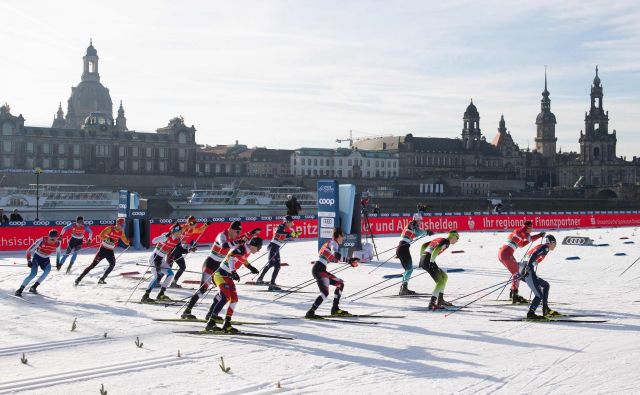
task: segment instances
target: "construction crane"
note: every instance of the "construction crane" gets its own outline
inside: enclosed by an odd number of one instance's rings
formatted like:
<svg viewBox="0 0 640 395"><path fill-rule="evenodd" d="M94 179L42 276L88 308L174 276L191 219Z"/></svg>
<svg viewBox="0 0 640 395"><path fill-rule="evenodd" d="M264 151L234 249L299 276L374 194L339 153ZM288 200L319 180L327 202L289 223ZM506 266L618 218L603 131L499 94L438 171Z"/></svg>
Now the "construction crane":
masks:
<svg viewBox="0 0 640 395"><path fill-rule="evenodd" d="M353 131L349 129L349 137L344 139L335 139L336 143L350 142L349 143L349 147L352 148L355 141L363 140L367 139L383 137L387 137L390 135L374 135L358 138L353 138Z"/></svg>

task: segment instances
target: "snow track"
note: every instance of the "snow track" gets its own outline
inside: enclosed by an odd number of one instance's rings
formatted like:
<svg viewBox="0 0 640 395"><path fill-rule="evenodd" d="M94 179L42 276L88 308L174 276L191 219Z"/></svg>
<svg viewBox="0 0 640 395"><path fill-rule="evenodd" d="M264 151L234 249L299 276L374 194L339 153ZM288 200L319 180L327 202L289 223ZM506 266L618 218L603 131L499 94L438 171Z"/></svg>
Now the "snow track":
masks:
<svg viewBox="0 0 640 395"><path fill-rule="evenodd" d="M0 348L0 357L24 353L30 353L51 350L61 348L66 348L76 346L86 345L94 343L110 341L110 338L102 336L92 336L88 337L85 337L74 339L55 341L51 341L17 346L2 348Z"/></svg>
<svg viewBox="0 0 640 395"><path fill-rule="evenodd" d="M59 373L37 376L29 378L0 382L0 394L31 390L42 388L48 388L53 386L82 380L83 381L96 378L133 372L190 362L193 358L183 357L174 356L156 357L111 364L82 369L64 371Z"/></svg>

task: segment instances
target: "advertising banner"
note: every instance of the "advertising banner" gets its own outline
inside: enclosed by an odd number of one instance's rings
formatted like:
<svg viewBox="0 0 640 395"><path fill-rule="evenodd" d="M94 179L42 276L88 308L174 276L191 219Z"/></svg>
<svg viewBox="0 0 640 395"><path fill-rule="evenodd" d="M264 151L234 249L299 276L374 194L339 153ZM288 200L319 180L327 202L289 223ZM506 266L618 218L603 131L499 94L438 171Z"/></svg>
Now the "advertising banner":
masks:
<svg viewBox="0 0 640 395"><path fill-rule="evenodd" d="M317 185L317 195L318 199L317 203L318 209L318 219L320 227L318 237L318 249L328 240L332 238L333 228L341 226L339 210L339 192L337 180L318 180Z"/></svg>

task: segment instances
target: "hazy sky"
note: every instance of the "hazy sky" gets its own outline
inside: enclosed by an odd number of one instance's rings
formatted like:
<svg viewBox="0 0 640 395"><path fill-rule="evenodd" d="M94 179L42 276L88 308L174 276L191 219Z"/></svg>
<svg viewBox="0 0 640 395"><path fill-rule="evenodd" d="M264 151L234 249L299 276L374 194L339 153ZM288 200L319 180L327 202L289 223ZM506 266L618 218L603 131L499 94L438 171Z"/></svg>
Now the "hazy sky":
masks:
<svg viewBox="0 0 640 395"><path fill-rule="evenodd" d="M597 63L604 88L604 108L609 111L611 129L617 129L619 155L640 155L640 1L594 1L232 1L0 1L0 102L9 102L14 114L22 113L30 126L49 126L60 101L65 111L71 88L80 82L82 59L91 36L99 54L101 82L110 89L115 110L120 99L124 103L129 129L153 131L178 114L197 128L197 142L212 144L240 143L277 148L336 147L335 138L344 138L352 128L355 138L385 134L454 137L460 136L463 113L471 97L480 111L483 134L491 141L503 113L509 130L521 148L534 147L535 123L543 88L544 65L548 65L549 89L557 124L558 145L563 151L578 150L578 139L589 104L589 90Z"/></svg>

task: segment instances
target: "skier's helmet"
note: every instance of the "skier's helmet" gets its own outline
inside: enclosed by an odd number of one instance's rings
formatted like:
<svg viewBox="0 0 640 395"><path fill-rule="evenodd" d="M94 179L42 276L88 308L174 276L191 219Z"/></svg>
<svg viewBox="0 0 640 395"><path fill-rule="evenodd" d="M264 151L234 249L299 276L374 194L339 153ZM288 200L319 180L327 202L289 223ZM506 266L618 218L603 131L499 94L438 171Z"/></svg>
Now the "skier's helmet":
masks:
<svg viewBox="0 0 640 395"><path fill-rule="evenodd" d="M459 239L459 235L457 231L458 230L452 230L448 233L448 237L449 239L454 238Z"/></svg>
<svg viewBox="0 0 640 395"><path fill-rule="evenodd" d="M175 233L180 231L181 230L181 226L179 224L176 224L172 225L172 226L170 230L171 233Z"/></svg>
<svg viewBox="0 0 640 395"><path fill-rule="evenodd" d="M286 215L284 218L284 222L293 222L293 217L290 215Z"/></svg>

